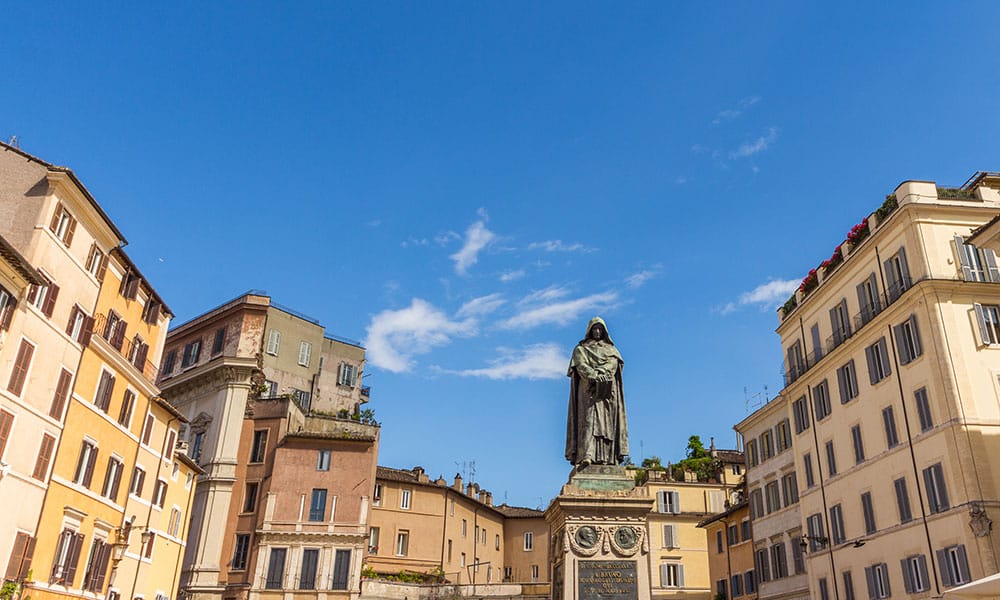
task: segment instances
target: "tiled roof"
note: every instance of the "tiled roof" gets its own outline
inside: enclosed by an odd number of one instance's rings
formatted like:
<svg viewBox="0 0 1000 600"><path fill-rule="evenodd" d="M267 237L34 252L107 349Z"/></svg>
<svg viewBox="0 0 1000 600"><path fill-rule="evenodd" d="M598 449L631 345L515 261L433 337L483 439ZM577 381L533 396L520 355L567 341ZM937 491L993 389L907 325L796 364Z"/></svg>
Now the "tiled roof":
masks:
<svg viewBox="0 0 1000 600"><path fill-rule="evenodd" d="M386 480L413 483L419 483L417 475L412 471L392 468L381 466L377 466L377 478Z"/></svg>
<svg viewBox="0 0 1000 600"><path fill-rule="evenodd" d="M36 269L12 246L0 235L0 255L31 284L39 285L44 283L43 279Z"/></svg>
<svg viewBox="0 0 1000 600"><path fill-rule="evenodd" d="M711 516L699 522L697 526L702 527L721 519L747 506L749 502L745 500L733 505L725 511Z"/></svg>
<svg viewBox="0 0 1000 600"><path fill-rule="evenodd" d="M725 463L741 464L745 463L744 454L736 450L726 450L716 449L716 457L721 461Z"/></svg>
<svg viewBox="0 0 1000 600"><path fill-rule="evenodd" d="M544 515L544 511L525 507L510 506L506 504L502 504L492 507L495 509L506 517L509 518L523 518L540 517Z"/></svg>

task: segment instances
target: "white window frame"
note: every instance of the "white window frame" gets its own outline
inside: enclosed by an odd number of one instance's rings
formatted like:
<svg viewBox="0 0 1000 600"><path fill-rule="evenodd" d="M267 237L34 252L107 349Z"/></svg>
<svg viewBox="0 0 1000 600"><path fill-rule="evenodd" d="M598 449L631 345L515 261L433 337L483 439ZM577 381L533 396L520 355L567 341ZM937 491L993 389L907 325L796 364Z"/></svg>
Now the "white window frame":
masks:
<svg viewBox="0 0 1000 600"><path fill-rule="evenodd" d="M533 551L533 532L528 531L524 533L523 540L524 544L523 548L524 552Z"/></svg>
<svg viewBox="0 0 1000 600"><path fill-rule="evenodd" d="M330 449L318 449L317 464L316 471L330 471L332 452Z"/></svg>
<svg viewBox="0 0 1000 600"><path fill-rule="evenodd" d="M301 366L308 367L310 363L312 344L306 341L300 341L300 346L297 364Z"/></svg>
<svg viewBox="0 0 1000 600"><path fill-rule="evenodd" d="M400 509L405 510L409 510L411 507L411 497L412 491L408 489L402 489L400 495Z"/></svg>
<svg viewBox="0 0 1000 600"><path fill-rule="evenodd" d="M281 334L279 330L271 329L268 334L268 337L265 352L270 355L275 356L277 355L279 351Z"/></svg>
<svg viewBox="0 0 1000 600"><path fill-rule="evenodd" d="M683 565L678 562L666 562L661 564L661 577L660 588L678 588L682 587L681 582L683 571ZM662 575L666 575L666 581Z"/></svg>
<svg viewBox="0 0 1000 600"><path fill-rule="evenodd" d="M372 499L373 506L381 506L382 500L383 489L381 483L376 483L374 487L373 494L373 501Z"/></svg>
<svg viewBox="0 0 1000 600"><path fill-rule="evenodd" d="M407 556L408 552L408 546L409 530L399 530L396 537L395 556Z"/></svg>
<svg viewBox="0 0 1000 600"><path fill-rule="evenodd" d="M982 344L987 346L1000 344L1000 306L987 304L974 303L974 311L979 327L980 333L980 337Z"/></svg>

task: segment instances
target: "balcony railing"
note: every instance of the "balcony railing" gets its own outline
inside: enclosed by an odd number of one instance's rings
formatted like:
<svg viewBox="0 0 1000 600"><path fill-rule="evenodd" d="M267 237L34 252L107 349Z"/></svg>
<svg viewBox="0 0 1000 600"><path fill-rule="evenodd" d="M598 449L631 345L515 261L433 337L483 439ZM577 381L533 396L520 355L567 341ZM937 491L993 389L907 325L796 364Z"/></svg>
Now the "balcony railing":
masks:
<svg viewBox="0 0 1000 600"><path fill-rule="evenodd" d="M824 357L846 341L858 333L867 324L901 297L904 292L912 287L914 283L911 277L906 276L886 292L879 295L874 306L865 307L850 319L852 327L837 331L826 339L819 349L815 349L799 359L794 361L790 364L787 360L783 362L781 370L784 378L784 385L788 386L803 375Z"/></svg>
<svg viewBox="0 0 1000 600"><path fill-rule="evenodd" d="M124 328L127 324L119 319L110 319L104 314L99 314L94 317L90 335L97 335L106 340L109 345L116 350L131 364L152 382L156 382L158 375L158 367L148 359L149 344L136 344L134 340L127 339L124 333Z"/></svg>

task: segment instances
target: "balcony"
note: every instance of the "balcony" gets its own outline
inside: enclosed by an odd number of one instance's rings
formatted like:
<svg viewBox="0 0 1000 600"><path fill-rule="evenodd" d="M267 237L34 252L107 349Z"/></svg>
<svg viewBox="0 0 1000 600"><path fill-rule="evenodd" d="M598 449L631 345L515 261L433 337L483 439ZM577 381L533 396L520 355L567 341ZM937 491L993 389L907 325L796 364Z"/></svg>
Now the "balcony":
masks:
<svg viewBox="0 0 1000 600"><path fill-rule="evenodd" d="M363 400L361 401L366 402L370 400L371 388L370 386L363 386L360 390L360 395Z"/></svg>
<svg viewBox="0 0 1000 600"><path fill-rule="evenodd" d="M96 334L105 340L109 345L120 353L122 357L139 371L151 382L156 382L158 375L158 367L147 359L149 346L137 337L131 340L125 338L127 323L116 316L111 316L100 314L94 317L91 331L86 336L86 340Z"/></svg>

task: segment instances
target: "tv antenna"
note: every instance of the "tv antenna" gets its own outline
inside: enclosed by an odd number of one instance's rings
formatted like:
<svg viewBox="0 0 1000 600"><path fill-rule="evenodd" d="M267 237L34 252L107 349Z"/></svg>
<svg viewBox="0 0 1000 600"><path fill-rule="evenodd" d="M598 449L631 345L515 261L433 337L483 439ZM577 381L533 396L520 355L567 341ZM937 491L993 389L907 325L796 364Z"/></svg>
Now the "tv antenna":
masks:
<svg viewBox="0 0 1000 600"><path fill-rule="evenodd" d="M20 148L19 139L17 135L13 134L9 137L8 141L8 145L9 145L15 148Z"/></svg>
<svg viewBox="0 0 1000 600"><path fill-rule="evenodd" d="M768 389L767 385L764 385L762 391L751 394L747 386L744 386L745 408L746 412L748 413L766 404L769 402Z"/></svg>
<svg viewBox="0 0 1000 600"><path fill-rule="evenodd" d="M474 482L476 473L476 463L475 459L465 461L455 461L456 466L458 467L466 484Z"/></svg>

